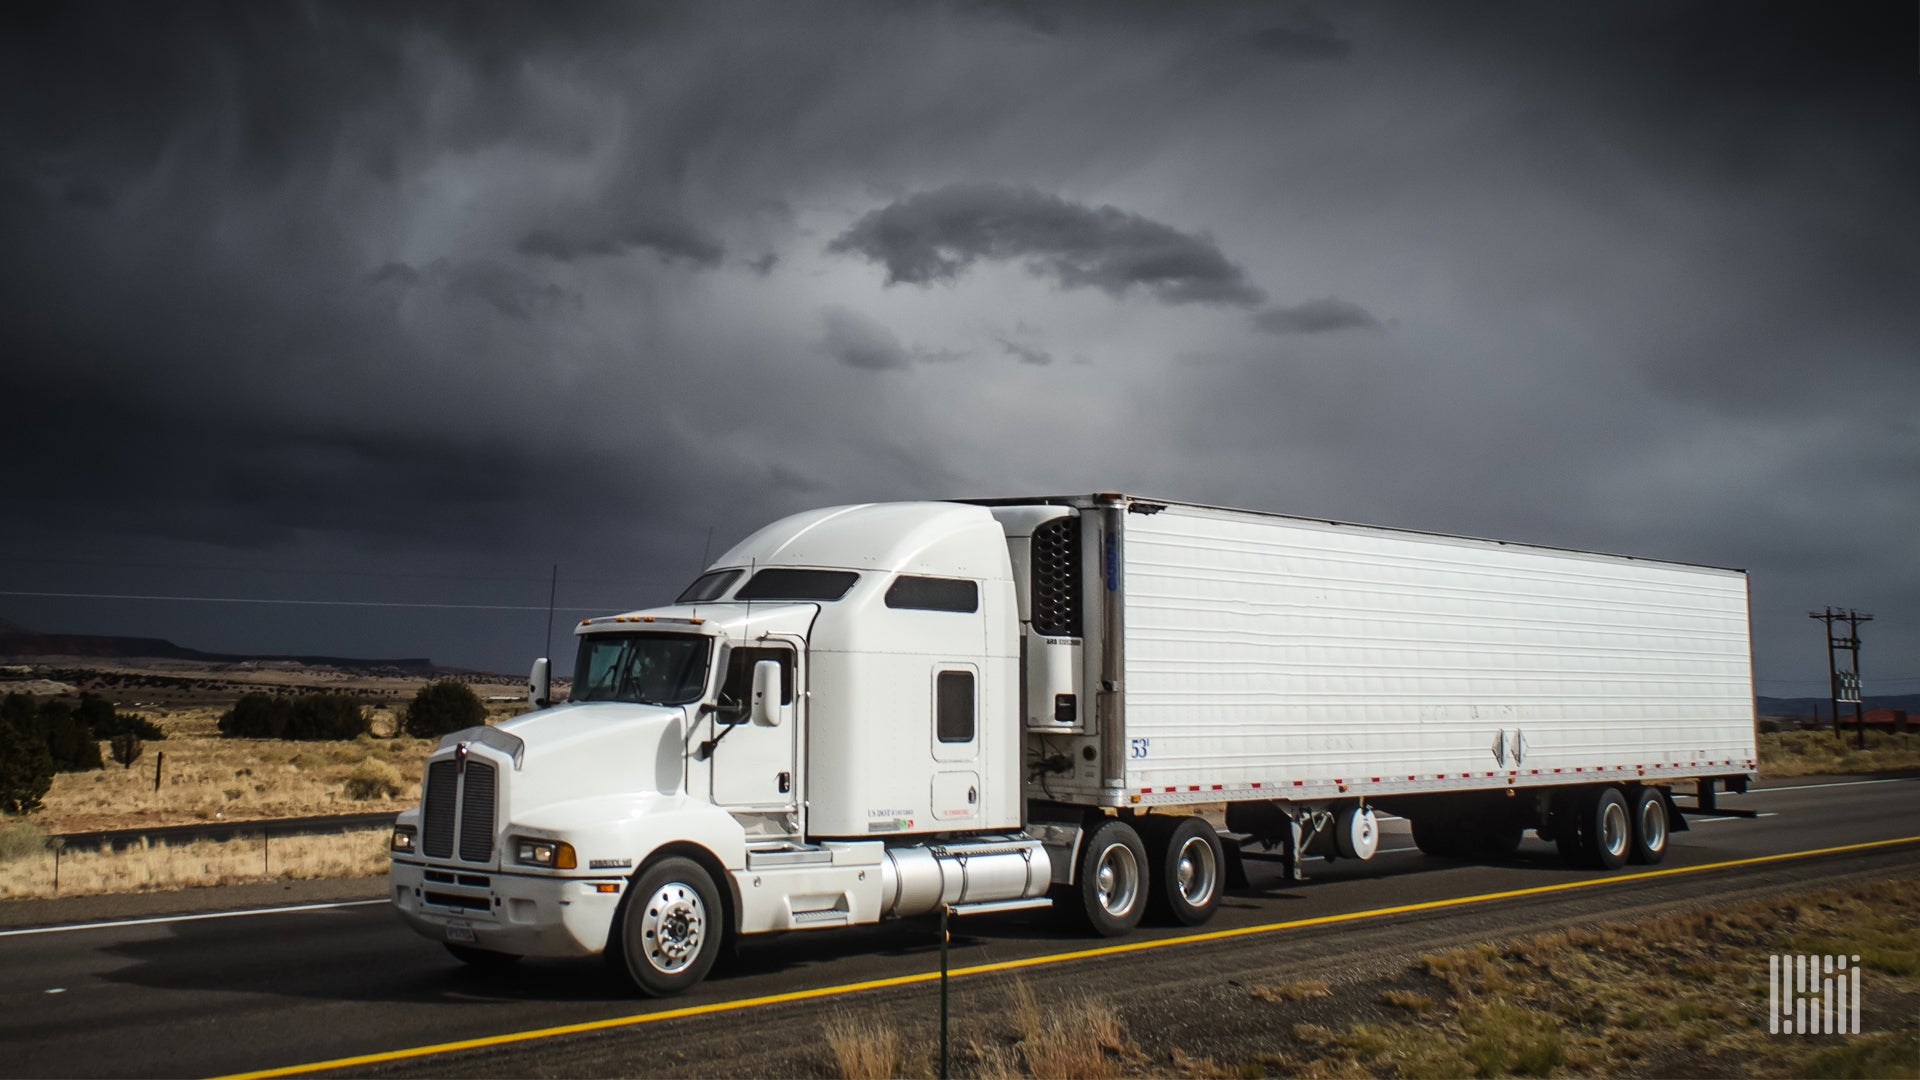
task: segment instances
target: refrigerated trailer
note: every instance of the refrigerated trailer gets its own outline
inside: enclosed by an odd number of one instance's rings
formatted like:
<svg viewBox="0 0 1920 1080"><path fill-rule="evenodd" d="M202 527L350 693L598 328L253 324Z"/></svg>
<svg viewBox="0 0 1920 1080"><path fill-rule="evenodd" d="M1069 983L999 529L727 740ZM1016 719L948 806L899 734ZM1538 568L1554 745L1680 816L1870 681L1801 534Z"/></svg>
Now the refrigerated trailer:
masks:
<svg viewBox="0 0 1920 1080"><path fill-rule="evenodd" d="M1060 903L1099 935L1127 934L1145 916L1194 926L1210 918L1246 856L1272 857L1295 879L1309 856L1368 859L1378 847L1378 813L1403 815L1427 854L1503 856L1532 829L1575 864L1607 868L1663 858L1671 832L1686 828L1671 793L1743 791L1757 766L1747 583L1742 571L1103 494L1084 496L840 506L793 515L760 529L717 560L670 605L581 621L568 702L551 702L547 660L534 663L527 715L446 736L427 761L421 805L399 814L391 843L393 903L408 923L471 964L504 963L521 956L604 956L649 994L672 994L699 982L730 938L948 912L970 914Z"/></svg>

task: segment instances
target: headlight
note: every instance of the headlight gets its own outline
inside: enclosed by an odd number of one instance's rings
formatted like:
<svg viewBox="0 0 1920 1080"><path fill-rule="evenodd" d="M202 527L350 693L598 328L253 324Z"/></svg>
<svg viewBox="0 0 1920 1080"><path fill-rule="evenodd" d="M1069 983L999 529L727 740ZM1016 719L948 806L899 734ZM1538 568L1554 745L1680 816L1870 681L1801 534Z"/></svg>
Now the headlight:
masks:
<svg viewBox="0 0 1920 1080"><path fill-rule="evenodd" d="M390 852L400 854L413 854L416 850L416 829L411 826L395 826L390 842Z"/></svg>
<svg viewBox="0 0 1920 1080"><path fill-rule="evenodd" d="M577 865L577 857L571 845L564 842L521 837L515 837L516 861L523 865L552 869L574 869Z"/></svg>

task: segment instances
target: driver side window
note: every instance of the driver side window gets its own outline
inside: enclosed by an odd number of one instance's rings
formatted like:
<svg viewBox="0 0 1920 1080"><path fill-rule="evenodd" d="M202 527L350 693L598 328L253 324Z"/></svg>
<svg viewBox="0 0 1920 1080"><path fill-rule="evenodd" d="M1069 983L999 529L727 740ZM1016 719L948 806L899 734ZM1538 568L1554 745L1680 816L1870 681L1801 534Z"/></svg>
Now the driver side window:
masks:
<svg viewBox="0 0 1920 1080"><path fill-rule="evenodd" d="M794 667L792 651L786 648L736 647L731 650L726 674L719 694L719 712L722 723L736 723L745 720L751 703L753 669L762 660L774 660L780 664L781 705L790 705L794 699Z"/></svg>

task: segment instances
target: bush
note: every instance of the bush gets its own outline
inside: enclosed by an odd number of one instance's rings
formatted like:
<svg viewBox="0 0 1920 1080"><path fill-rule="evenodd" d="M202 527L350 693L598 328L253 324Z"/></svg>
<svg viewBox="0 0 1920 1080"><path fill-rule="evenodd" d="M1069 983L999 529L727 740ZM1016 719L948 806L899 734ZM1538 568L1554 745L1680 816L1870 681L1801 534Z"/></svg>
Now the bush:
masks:
<svg viewBox="0 0 1920 1080"><path fill-rule="evenodd" d="M370 757L359 763L346 779L345 790L350 798L362 801L398 796L402 790L400 773L394 766L377 758Z"/></svg>
<svg viewBox="0 0 1920 1080"><path fill-rule="evenodd" d="M74 714L73 710L60 702L48 702L40 706L37 716L37 723L57 772L79 772L103 769L99 745L88 725Z"/></svg>
<svg viewBox="0 0 1920 1080"><path fill-rule="evenodd" d="M83 692L74 715L89 726L96 740L108 740L122 733L131 733L139 739L151 741L165 739L165 733L146 718L134 714L116 713L111 704L104 699L90 693Z"/></svg>
<svg viewBox="0 0 1920 1080"><path fill-rule="evenodd" d="M114 734L109 741L110 749L114 760L123 765L123 769L130 769L131 764L141 756L143 745L138 736L131 731Z"/></svg>
<svg viewBox="0 0 1920 1080"><path fill-rule="evenodd" d="M465 728L483 725L486 719L486 708L469 687L457 681L443 680L423 687L406 708L402 723L403 730L407 735L420 738L436 738Z"/></svg>
<svg viewBox="0 0 1920 1080"><path fill-rule="evenodd" d="M369 721L358 699L338 694L319 694L297 698L256 693L243 696L219 721L219 729L224 736L308 741L353 739L369 731Z"/></svg>
<svg viewBox="0 0 1920 1080"><path fill-rule="evenodd" d="M38 729L36 713L31 697L17 693L8 695L0 705L0 814L26 814L38 809L50 786L55 769L46 741Z"/></svg>
<svg viewBox="0 0 1920 1080"><path fill-rule="evenodd" d="M17 861L22 859L44 855L48 848L46 831L28 822L19 820L0 823L0 864Z"/></svg>

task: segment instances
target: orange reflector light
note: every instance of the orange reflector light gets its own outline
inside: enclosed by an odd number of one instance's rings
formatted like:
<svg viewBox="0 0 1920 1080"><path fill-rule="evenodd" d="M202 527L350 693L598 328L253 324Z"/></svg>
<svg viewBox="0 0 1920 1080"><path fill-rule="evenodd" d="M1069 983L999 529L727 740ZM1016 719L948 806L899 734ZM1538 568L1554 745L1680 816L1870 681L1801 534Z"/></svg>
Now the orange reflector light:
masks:
<svg viewBox="0 0 1920 1080"><path fill-rule="evenodd" d="M596 892L606 894L617 893L619 886L615 883L601 883L596 885Z"/></svg>

